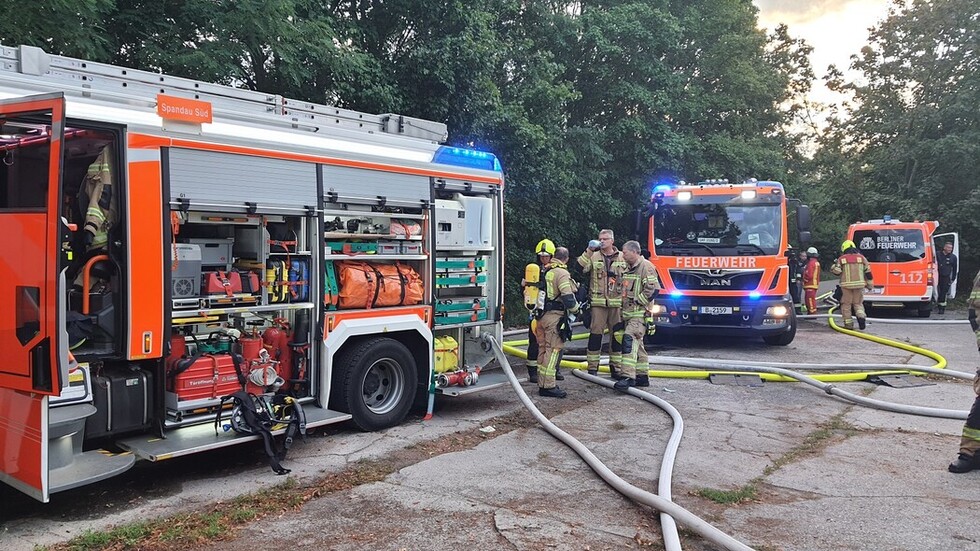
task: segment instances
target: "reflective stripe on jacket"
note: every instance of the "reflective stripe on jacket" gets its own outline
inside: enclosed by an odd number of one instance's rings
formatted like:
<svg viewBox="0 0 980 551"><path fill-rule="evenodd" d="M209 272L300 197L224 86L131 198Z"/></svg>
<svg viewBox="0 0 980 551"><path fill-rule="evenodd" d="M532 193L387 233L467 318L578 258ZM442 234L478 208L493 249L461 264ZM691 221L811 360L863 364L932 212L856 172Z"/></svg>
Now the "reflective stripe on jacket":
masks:
<svg viewBox="0 0 980 551"><path fill-rule="evenodd" d="M816 289L819 287L820 277L820 266L819 261L815 258L810 258L807 262L803 274L803 287L806 289Z"/></svg>
<svg viewBox="0 0 980 551"><path fill-rule="evenodd" d="M620 251L614 248L614 252L608 256L603 254L601 250L593 251L586 250L577 260L585 273L590 274L590 300L592 306L617 308L622 306L622 276L626 269L627 265ZM611 271L612 277L607 276Z"/></svg>
<svg viewBox="0 0 980 551"><path fill-rule="evenodd" d="M845 253L836 260L831 268L831 272L840 276L840 287L845 288L854 289L864 287L866 280L871 280L871 269L870 265L864 256L859 253Z"/></svg>
<svg viewBox="0 0 980 551"><path fill-rule="evenodd" d="M627 319L643 317L647 306L652 300L654 293L661 288L656 271L652 263L644 258L640 258L636 265L628 268L623 275L623 295L622 318Z"/></svg>
<svg viewBox="0 0 980 551"><path fill-rule="evenodd" d="M969 299L968 304L968 308L971 308L980 310L980 272L978 272L975 278L973 283L973 287Z"/></svg>
<svg viewBox="0 0 980 551"><path fill-rule="evenodd" d="M577 290L577 285L571 277L565 264L554 259L549 265L545 274L546 292L546 298L548 302L556 301L561 302L561 296L572 296L571 302L576 305L573 311L577 309L577 303L574 298L575 293Z"/></svg>

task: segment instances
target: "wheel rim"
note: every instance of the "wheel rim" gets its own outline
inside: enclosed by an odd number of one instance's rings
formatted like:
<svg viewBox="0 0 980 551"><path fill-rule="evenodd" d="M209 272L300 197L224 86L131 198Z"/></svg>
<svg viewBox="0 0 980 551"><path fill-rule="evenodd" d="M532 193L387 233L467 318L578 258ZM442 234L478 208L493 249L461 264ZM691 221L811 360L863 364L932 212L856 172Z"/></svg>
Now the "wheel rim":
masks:
<svg viewBox="0 0 980 551"><path fill-rule="evenodd" d="M400 363L385 357L376 361L367 369L361 387L363 404L373 413L379 415L386 414L397 407L404 392L405 380Z"/></svg>

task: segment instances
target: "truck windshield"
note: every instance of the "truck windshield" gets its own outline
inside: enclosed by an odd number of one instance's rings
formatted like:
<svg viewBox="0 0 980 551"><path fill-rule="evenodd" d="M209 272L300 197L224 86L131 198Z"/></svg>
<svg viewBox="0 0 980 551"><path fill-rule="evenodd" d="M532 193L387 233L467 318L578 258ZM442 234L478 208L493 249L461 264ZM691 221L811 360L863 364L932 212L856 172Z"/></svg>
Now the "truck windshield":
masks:
<svg viewBox="0 0 980 551"><path fill-rule="evenodd" d="M925 250L923 232L917 229L866 229L855 231L852 239L857 245L860 252L871 262L908 262L918 260L925 257Z"/></svg>
<svg viewBox="0 0 980 551"><path fill-rule="evenodd" d="M779 204L733 204L718 202L701 202L697 203L666 203L657 209L654 219L654 241L655 253L659 255L688 256L752 255L778 255L781 237L781 213Z"/></svg>

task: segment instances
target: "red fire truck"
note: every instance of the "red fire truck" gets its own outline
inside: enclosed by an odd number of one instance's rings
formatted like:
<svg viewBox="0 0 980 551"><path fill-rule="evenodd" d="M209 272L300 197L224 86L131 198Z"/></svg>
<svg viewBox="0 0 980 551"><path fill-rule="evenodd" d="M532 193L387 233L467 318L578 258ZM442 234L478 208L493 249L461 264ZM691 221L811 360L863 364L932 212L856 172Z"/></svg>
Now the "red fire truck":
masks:
<svg viewBox="0 0 980 551"><path fill-rule="evenodd" d="M710 180L696 184L659 185L654 188L647 210L646 241L663 288L654 312L658 335L685 334L703 334L762 337L770 345L787 345L795 338L796 320L792 302L788 295L789 278L786 255L788 247L787 212L789 202L779 182L752 180L733 185L726 180ZM809 241L809 209L804 205L797 205L797 220L801 241Z"/></svg>
<svg viewBox="0 0 980 551"><path fill-rule="evenodd" d="M459 395L504 384L502 372L479 372L493 362L485 335L500 337L502 293L502 169L492 153L440 145L448 137L445 124L393 114L374 115L223 86L47 54L36 47L0 47L0 232L6 239L0 254L0 450L0 480L44 502L55 492L93 483L128 470L138 458L155 461L239 444L259 437L227 429L229 409L220 398L242 388L256 394L288 395L303 407L307 428L349 420L367 431L398 424L413 407L431 413L434 394Z"/></svg>

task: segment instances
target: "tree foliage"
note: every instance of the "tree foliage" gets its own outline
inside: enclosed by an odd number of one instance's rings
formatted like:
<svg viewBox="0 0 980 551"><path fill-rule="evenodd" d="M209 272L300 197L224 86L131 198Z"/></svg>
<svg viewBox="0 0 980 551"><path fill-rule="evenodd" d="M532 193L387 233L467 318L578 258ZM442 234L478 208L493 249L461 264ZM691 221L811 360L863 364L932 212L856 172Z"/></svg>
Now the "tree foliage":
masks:
<svg viewBox="0 0 980 551"><path fill-rule="evenodd" d="M817 241L825 248L840 238L848 222L889 212L899 217L939 217L945 227L961 230L969 248L978 243L977 212L980 192L969 176L978 168L977 0L916 0L906 9L897 5L853 62L864 78L853 83L831 74L831 83L853 95L852 102L831 118L830 129L818 135L807 99L813 75L807 59L810 48L783 25L767 34L757 28L757 11L749 0L471 1L455 0L93 0L29 2L1 0L0 38L5 44L32 43L51 52L141 68L371 112L394 112L448 123L451 143L495 152L506 169L507 287L518 311L515 288L534 243L546 236L578 252L599 228L614 228L621 242L633 233L633 212L656 182L719 177L776 179L815 205Z"/></svg>
<svg viewBox="0 0 980 551"><path fill-rule="evenodd" d="M916 0L905 6L898 4L891 9L888 18L870 32L869 45L853 58L852 68L859 70L862 78L847 82L838 73L831 75L830 84L852 96L845 115L832 119L831 127L822 138L813 166L820 214L824 231L820 237L830 246L837 245L849 223L890 214L895 218L940 220L942 230L959 232L963 242L961 256L967 276L959 279L965 287L977 267L976 254L980 245L980 188L974 176L980 168L980 17L975 0Z"/></svg>

